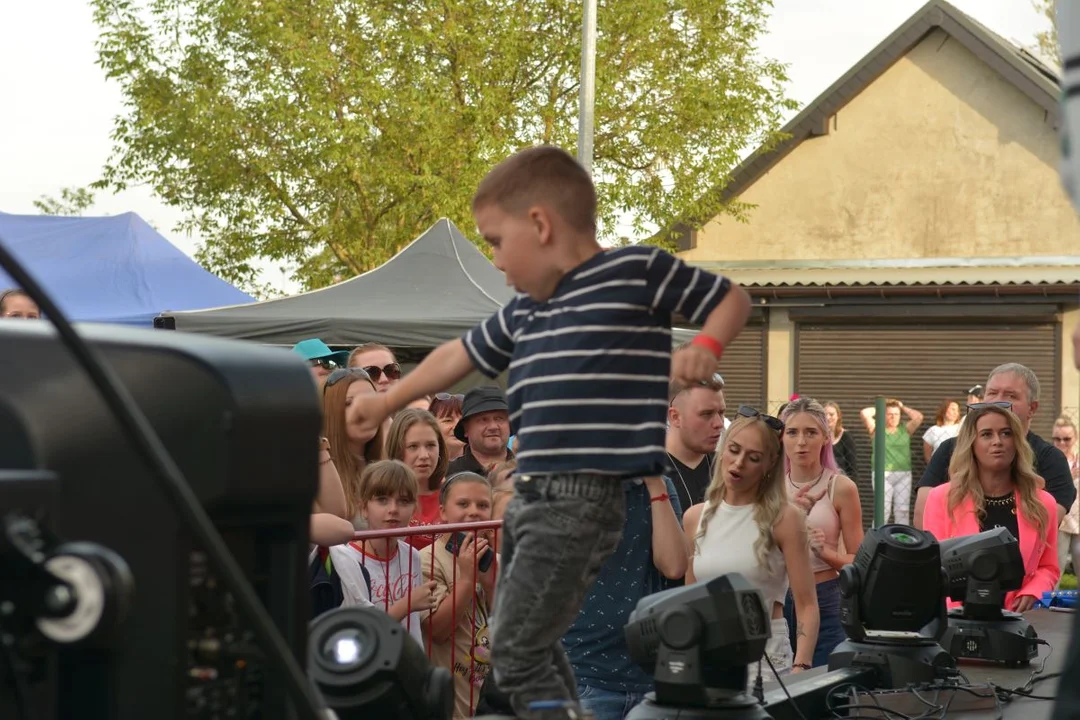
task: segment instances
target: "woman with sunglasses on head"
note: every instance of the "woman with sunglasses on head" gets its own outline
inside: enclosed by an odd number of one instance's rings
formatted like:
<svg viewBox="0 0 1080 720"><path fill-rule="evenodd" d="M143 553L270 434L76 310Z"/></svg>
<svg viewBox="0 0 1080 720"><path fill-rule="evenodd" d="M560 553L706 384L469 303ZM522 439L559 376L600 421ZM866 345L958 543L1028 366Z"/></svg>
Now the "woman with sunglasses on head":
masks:
<svg viewBox="0 0 1080 720"><path fill-rule="evenodd" d="M1033 470L1033 452L1025 437L1021 423L1007 402L985 402L968 406L969 412L961 426L949 467L949 482L931 489L925 505L923 529L930 532L940 541L974 534L997 527L1006 527L1018 541L1026 572L1021 588L1005 595L1005 609L1020 612L1030 610L1043 593L1054 589L1060 576L1057 554L1056 500L1042 488L1044 482Z"/></svg>
<svg viewBox="0 0 1080 720"><path fill-rule="evenodd" d="M429 412L435 417L439 424L447 449L448 458L452 461L460 457L463 453L465 443L457 438L454 434L454 429L462 417L464 396L460 394L453 394L444 392L435 394L428 407Z"/></svg>
<svg viewBox="0 0 1080 720"><path fill-rule="evenodd" d="M412 518L411 526L434 525L440 522L439 492L446 474L448 463L447 452L439 424L428 411L407 407L395 416L386 441L386 452L389 459L400 460L412 469L417 477L419 488L418 507ZM422 549L432 543L433 536L413 535L406 540L415 548Z"/></svg>
<svg viewBox="0 0 1080 720"><path fill-rule="evenodd" d="M861 503L855 483L839 470L835 461L825 408L813 398L801 397L788 403L781 415L784 426L783 440L786 472L786 489L794 504L806 514L820 623L813 661L815 667L827 664L829 655L846 636L840 622L840 601L839 570L854 559L854 552L863 540ZM795 636L798 620L790 591L785 602L785 614L791 634ZM841 539L845 552L840 553Z"/></svg>
<svg viewBox="0 0 1080 720"><path fill-rule="evenodd" d="M340 477L345 494L346 516L358 528L364 525L359 506L359 484L361 475L366 465L384 459L383 428L374 434L363 432L357 425L346 422L346 410L356 397L377 392L374 384L366 372L358 368L339 368L330 373L323 381L321 393L324 413L323 436L329 441L329 454Z"/></svg>
<svg viewBox="0 0 1080 720"><path fill-rule="evenodd" d="M737 571L762 593L771 623L771 636L766 645L766 655L779 675L811 669L818 635L819 617L804 513L789 501L785 485L782 439L783 422L744 405L721 439L717 467L703 504L693 505L684 515L684 530L691 553L686 579L687 585ZM794 655L782 606L790 583L798 618L795 630ZM767 666L761 676L767 681L774 677ZM761 667L756 664L750 669L753 674Z"/></svg>
<svg viewBox="0 0 1080 720"><path fill-rule="evenodd" d="M1053 446L1063 453L1069 465L1074 485L1080 491L1078 480L1080 476L1080 461L1076 452L1077 428L1072 419L1063 415L1055 421L1052 431ZM1071 549L1080 531L1080 498L1072 503L1072 507L1060 523L1058 541L1058 557L1060 569L1064 572L1071 558Z"/></svg>

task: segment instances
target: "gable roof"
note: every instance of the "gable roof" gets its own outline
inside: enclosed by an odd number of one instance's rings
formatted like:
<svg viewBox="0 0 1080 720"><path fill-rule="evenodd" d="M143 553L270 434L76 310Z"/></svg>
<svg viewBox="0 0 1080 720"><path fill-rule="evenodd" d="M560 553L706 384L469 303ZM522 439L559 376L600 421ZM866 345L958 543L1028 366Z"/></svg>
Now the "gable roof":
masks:
<svg viewBox="0 0 1080 720"><path fill-rule="evenodd" d="M786 124L780 131L789 137L770 151L755 151L733 170L721 194L724 201L737 197L773 167L805 139L828 134L830 118L931 33L939 28L1014 85L1047 113L1047 120L1056 130L1060 121L1060 79L1058 73L1029 52L1006 40L944 0L930 0L898 28ZM686 250L696 245L692 234L710 218L698 219L695 228L683 223L677 227L676 244L679 250Z"/></svg>

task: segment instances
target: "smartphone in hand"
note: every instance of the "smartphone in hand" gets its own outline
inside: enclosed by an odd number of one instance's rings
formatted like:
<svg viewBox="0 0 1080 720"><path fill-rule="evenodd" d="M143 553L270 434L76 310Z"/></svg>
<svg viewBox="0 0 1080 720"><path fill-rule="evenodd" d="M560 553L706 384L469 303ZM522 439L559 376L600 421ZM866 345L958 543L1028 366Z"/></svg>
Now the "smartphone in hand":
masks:
<svg viewBox="0 0 1080 720"><path fill-rule="evenodd" d="M458 556L461 547L465 541L466 536L465 532L459 531L451 536L446 545L446 549L452 554ZM480 572L486 572L491 566L495 557L493 550L489 548L485 552L479 559L477 565Z"/></svg>

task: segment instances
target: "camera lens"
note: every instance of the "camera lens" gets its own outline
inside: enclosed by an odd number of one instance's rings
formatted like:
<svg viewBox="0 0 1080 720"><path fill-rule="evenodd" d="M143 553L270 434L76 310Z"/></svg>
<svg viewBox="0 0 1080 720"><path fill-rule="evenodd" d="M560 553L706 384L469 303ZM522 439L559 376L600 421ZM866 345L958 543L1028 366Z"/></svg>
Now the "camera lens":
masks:
<svg viewBox="0 0 1080 720"><path fill-rule="evenodd" d="M343 671L354 669L363 663L370 651L365 642L364 634L359 628L349 627L335 631L323 644L322 651L323 658L327 665L331 666L338 670Z"/></svg>

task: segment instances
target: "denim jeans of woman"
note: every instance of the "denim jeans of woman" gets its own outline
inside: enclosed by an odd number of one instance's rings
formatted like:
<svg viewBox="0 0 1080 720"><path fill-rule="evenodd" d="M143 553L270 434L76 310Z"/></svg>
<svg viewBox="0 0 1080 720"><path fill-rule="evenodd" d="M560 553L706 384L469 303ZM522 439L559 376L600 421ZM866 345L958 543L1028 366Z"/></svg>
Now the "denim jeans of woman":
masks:
<svg viewBox="0 0 1080 720"><path fill-rule="evenodd" d="M840 594L838 578L818 583L816 589L820 618L820 626L812 663L814 667L827 665L829 656L839 643L846 639L846 635L840 623ZM783 612L789 628L793 651L795 650L795 629L797 620L792 593L788 591Z"/></svg>
<svg viewBox="0 0 1080 720"><path fill-rule="evenodd" d="M623 720L630 711L644 699L644 693L614 692L582 684L578 684L578 692L580 705L583 710L591 712L595 720Z"/></svg>

